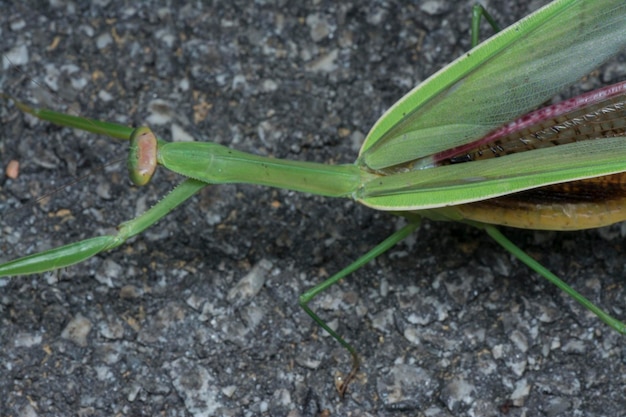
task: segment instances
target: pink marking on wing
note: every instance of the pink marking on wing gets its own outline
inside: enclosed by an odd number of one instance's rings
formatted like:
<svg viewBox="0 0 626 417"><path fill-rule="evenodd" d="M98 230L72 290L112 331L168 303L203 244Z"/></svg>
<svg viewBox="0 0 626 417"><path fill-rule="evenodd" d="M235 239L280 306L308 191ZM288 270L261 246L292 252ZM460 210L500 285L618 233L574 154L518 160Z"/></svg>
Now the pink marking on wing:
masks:
<svg viewBox="0 0 626 417"><path fill-rule="evenodd" d="M434 155L433 160L435 163L461 155L481 146L488 144L506 136L522 130L546 120L553 119L565 114L585 108L589 107L606 100L626 93L626 81L604 87L563 101L537 110L524 115L513 121L508 123L477 140L458 147L452 148Z"/></svg>

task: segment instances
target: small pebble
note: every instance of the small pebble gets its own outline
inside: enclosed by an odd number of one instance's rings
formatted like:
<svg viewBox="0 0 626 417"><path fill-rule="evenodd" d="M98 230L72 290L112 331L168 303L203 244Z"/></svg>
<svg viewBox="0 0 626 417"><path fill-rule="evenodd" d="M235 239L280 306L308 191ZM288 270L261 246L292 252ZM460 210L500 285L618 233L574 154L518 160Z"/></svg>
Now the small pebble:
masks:
<svg viewBox="0 0 626 417"><path fill-rule="evenodd" d="M19 161L15 160L11 160L8 164L5 171L7 177L11 179L17 179L19 175Z"/></svg>

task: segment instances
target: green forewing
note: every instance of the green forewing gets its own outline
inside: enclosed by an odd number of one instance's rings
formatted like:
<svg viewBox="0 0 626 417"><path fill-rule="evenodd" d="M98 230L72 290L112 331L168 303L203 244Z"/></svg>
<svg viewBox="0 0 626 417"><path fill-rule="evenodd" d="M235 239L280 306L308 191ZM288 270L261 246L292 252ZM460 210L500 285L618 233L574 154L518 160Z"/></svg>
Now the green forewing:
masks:
<svg viewBox="0 0 626 417"><path fill-rule="evenodd" d="M360 202L375 209L395 211L423 210L474 202L551 184L624 172L626 164L626 137L615 137L602 139L602 145L598 146L592 141L582 141L556 147L550 147L471 163L448 165L434 168L375 178L364 183L356 198Z"/></svg>
<svg viewBox="0 0 626 417"><path fill-rule="evenodd" d="M362 146L358 163L372 170L378 170L423 158L415 167L428 166L428 156L476 140L492 130L531 110L583 76L626 46L626 0L557 0L501 32L453 62L414 89L388 110L373 127Z"/></svg>

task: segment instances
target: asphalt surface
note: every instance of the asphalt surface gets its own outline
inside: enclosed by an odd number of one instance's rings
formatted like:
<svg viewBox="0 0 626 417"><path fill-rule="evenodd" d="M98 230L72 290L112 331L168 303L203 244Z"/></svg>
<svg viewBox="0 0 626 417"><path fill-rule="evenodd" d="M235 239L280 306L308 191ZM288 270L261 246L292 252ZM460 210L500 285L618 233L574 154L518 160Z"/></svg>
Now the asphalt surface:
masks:
<svg viewBox="0 0 626 417"><path fill-rule="evenodd" d="M312 306L360 351L362 367L343 400L336 394L334 377L349 370L349 356L298 307L298 295L354 260L402 225L400 219L349 202L245 185L210 186L127 245L60 272L0 280L0 416L54 416L58 415L271 416L619 416L626 410L626 354L623 338L505 253L480 232L462 225L426 222L416 234L319 297ZM352 162L366 133L383 111L415 85L469 48L470 1L344 1L340 2L238 1L180 3L103 1L59 2L0 2L0 45L4 57L0 88L22 100L79 115L131 125L149 123L164 139L214 141L256 154L337 164ZM19 159L22 168L15 181L0 172L0 259L5 260L115 230L116 225L143 212L182 179L162 169L146 188L130 187L123 160L127 149L123 143L34 120L4 101L0 109L0 163ZM616 317L626 319L624 225L573 234L504 230L514 242ZM508 26L543 2L506 1L489 5L496 18ZM614 60L576 86L587 89L621 80L626 72L623 58Z"/></svg>

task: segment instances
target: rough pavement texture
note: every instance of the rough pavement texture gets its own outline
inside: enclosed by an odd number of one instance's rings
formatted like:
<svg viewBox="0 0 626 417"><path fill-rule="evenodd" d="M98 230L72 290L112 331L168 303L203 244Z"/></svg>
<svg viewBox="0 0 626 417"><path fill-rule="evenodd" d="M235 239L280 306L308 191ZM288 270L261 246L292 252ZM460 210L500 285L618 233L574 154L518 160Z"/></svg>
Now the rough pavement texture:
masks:
<svg viewBox="0 0 626 417"><path fill-rule="evenodd" d="M337 398L333 376L349 369L349 356L302 312L297 303L298 294L351 262L398 227L399 219L344 201L242 185L209 187L157 225L119 249L58 273L0 280L0 415L31 416L73 415L256 416L370 415L481 416L582 416L621 415L625 407L626 369L623 338L515 261L481 233L461 225L426 222L417 234L319 297L313 307L357 348L364 364L344 399ZM148 123L164 138L210 140L262 155L332 163L353 162L363 137L381 113L417 83L469 48L470 1L224 1L179 3L106 1L78 2L58 1L0 2L0 46L15 65L2 66L1 89L24 100L76 114L133 125ZM0 256L3 260L107 232L152 205L181 179L161 169L152 184L140 189L129 186L124 165L125 144L102 137L58 128L20 114L13 105L2 102L0 148L2 165L15 158L21 162L20 176L13 181L0 174ZM626 319L624 229L619 225L599 231L560 233L505 230L515 242L612 314ZM492 1L495 18L507 25L525 15L542 1ZM624 78L626 67L617 59L577 86L587 89ZM59 187L60 191L35 203L28 202ZM73 178L91 173L88 178L64 188Z"/></svg>

